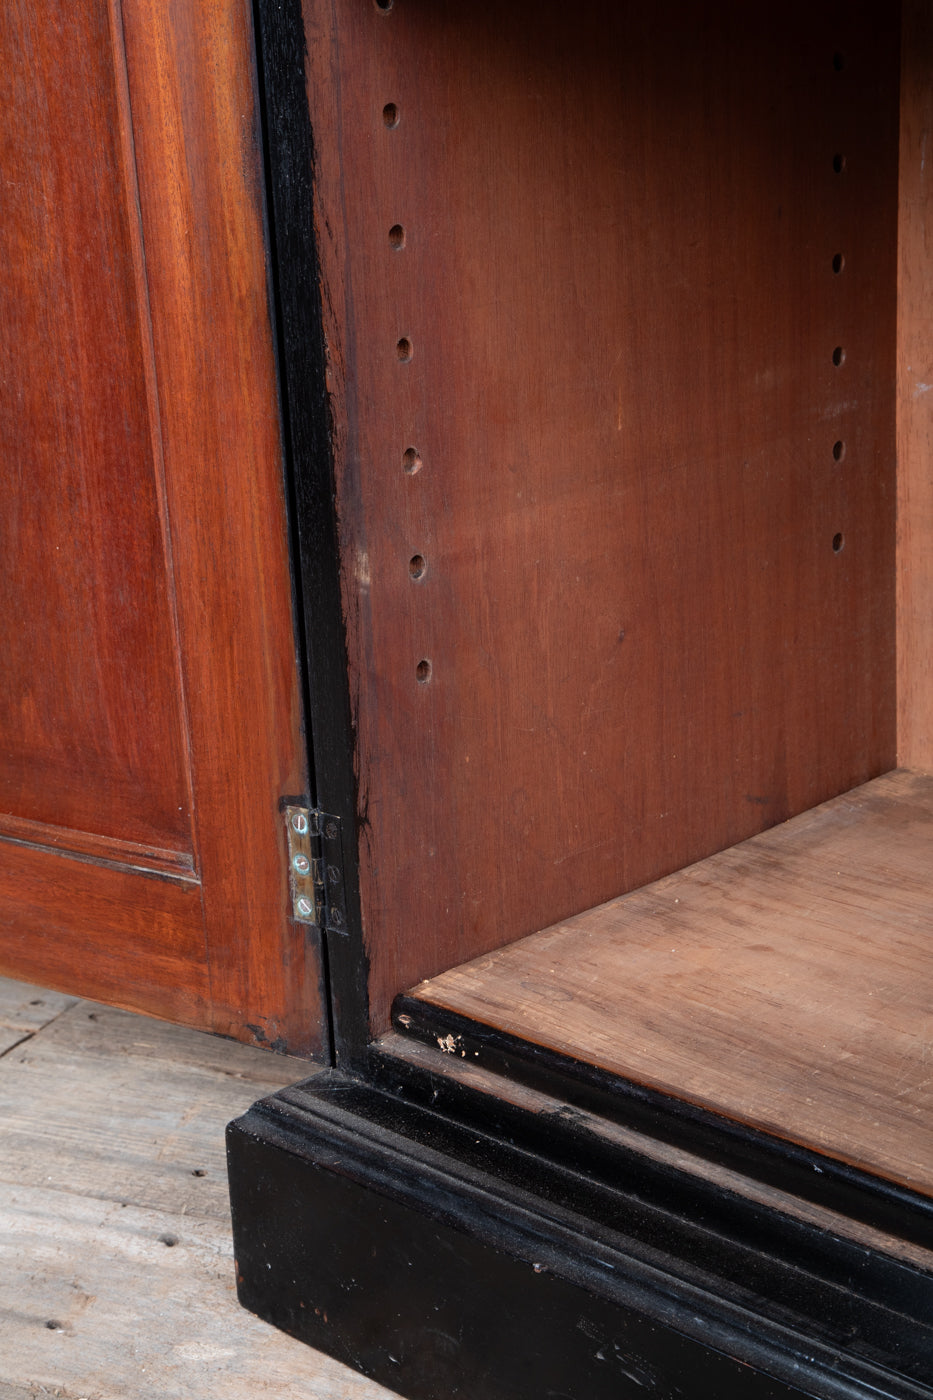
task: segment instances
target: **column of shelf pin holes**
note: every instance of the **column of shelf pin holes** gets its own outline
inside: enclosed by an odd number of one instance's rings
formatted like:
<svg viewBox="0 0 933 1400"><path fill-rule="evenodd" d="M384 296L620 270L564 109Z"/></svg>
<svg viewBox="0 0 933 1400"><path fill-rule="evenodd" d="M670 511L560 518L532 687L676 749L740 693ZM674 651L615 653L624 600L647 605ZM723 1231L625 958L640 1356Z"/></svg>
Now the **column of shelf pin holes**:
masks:
<svg viewBox="0 0 933 1400"><path fill-rule="evenodd" d="M401 468L407 477L413 477L421 471L423 464L421 453L417 447L408 444L401 452ZM397 223L391 226L388 232L388 244L392 254L402 254L407 244L407 233L403 224ZM389 132L397 130L402 120L402 113L398 103L390 101L383 106L382 117L384 125ZM396 356L400 366L411 363L415 352L411 337L403 334L396 343ZM413 554L408 563L409 578L415 583L423 580L427 571L427 561L421 552ZM427 684L432 675L432 662L427 658L422 658L416 665L415 674L418 684ZM386 15L394 8L395 0L374 0L375 7L380 14Z"/></svg>
<svg viewBox="0 0 933 1400"><path fill-rule="evenodd" d="M847 165L847 158L845 152L837 151L832 158L832 167L835 178L845 178ZM834 278L842 276L846 265L845 252L838 251L833 254L831 265ZM846 456L847 446L845 438L837 438L832 447L832 456L835 463L840 464ZM832 364L840 370L846 360L846 347L837 344L832 351ZM838 49L833 55L833 69L836 74L841 74L845 67L845 55ZM832 539L832 549L837 554L841 553L845 542L843 532L837 530Z"/></svg>

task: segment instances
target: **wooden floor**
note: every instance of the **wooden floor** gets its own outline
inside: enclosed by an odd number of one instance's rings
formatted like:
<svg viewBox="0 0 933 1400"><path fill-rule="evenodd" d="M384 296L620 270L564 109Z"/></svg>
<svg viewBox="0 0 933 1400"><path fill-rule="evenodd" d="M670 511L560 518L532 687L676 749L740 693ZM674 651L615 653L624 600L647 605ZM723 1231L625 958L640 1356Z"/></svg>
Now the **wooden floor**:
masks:
<svg viewBox="0 0 933 1400"><path fill-rule="evenodd" d="M933 777L900 771L876 780L779 827L645 888L421 984L412 994L418 1000L698 1104L933 1194Z"/></svg>
<svg viewBox="0 0 933 1400"><path fill-rule="evenodd" d="M0 978L0 1400L131 1400L385 1400L391 1393L286 1337L239 1308L236 1300L224 1161L223 1126L256 1099L306 1075L305 1064Z"/></svg>

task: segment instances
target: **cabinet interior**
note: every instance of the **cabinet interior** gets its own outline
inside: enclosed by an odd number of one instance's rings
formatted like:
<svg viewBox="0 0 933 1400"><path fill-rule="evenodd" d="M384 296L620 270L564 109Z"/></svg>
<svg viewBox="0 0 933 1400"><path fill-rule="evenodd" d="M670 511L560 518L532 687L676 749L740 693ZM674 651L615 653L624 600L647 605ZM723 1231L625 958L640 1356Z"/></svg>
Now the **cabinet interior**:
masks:
<svg viewBox="0 0 933 1400"><path fill-rule="evenodd" d="M400 1020L427 1016L440 1045L455 1056L462 1041L447 1029L444 1016L530 1043L856 1166L933 1196L933 1097L927 1065L930 1025L930 855L933 838L933 777L899 769L678 873L420 984L407 1001Z"/></svg>
<svg viewBox="0 0 933 1400"><path fill-rule="evenodd" d="M924 238L927 18L886 3L664 4L477 0L467 8L424 0L305 0L316 198L361 826L360 873L373 1031L385 1028L393 996L428 978L416 996L828 1151L929 1191L933 1172L869 1105L893 1094L912 1124L922 1112L923 952L931 807L930 674L923 638L930 594ZM860 1000L842 997L839 1024L819 1010L831 986L891 993L866 1042ZM817 1076L830 1088L810 1113L806 1089Z"/></svg>

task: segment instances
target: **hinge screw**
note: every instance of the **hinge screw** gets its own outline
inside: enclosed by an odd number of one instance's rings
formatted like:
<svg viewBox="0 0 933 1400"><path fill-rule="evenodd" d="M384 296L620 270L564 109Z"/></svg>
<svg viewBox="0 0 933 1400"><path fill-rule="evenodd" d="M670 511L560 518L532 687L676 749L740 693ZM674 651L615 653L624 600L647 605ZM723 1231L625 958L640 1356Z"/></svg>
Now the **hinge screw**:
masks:
<svg viewBox="0 0 933 1400"><path fill-rule="evenodd" d="M313 907L310 900L305 897L300 897L296 902L296 910L298 914L305 917L309 915L313 912Z"/></svg>
<svg viewBox="0 0 933 1400"><path fill-rule="evenodd" d="M305 813L294 813L291 820L293 829L298 835L305 835L308 831L308 819Z"/></svg>
<svg viewBox="0 0 933 1400"><path fill-rule="evenodd" d="M327 839L332 840L336 839L338 832L336 824L333 822L329 822L325 829L325 835Z"/></svg>
<svg viewBox="0 0 933 1400"><path fill-rule="evenodd" d="M333 909L330 914L330 920L333 925L338 928L342 926L344 922L344 919L342 911L338 909Z"/></svg>
<svg viewBox="0 0 933 1400"><path fill-rule="evenodd" d="M309 873L311 867L308 857L301 853L294 855L292 862L293 869L300 875L305 875Z"/></svg>

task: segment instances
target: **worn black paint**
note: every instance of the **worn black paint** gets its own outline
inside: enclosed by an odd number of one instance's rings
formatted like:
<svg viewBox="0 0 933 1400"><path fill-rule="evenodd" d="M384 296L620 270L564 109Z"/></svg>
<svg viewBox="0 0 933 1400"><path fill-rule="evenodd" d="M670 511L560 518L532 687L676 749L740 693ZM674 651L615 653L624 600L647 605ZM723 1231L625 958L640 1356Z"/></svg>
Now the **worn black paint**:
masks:
<svg viewBox="0 0 933 1400"><path fill-rule="evenodd" d="M824 1324L835 1314L844 1334L855 1325L855 1316L847 1311L850 1294L905 1315L924 1328L933 1321L933 1274L786 1212L780 1206L728 1188L684 1164L657 1157L644 1135L630 1144L605 1138L600 1118L562 1100L536 1097L534 1109L498 1097L491 1081L472 1082L475 1072L466 1064L462 1076L452 1077L440 1061L433 1070L422 1056L414 1063L404 1058L405 1047L374 1057L373 1082L400 1104L429 1109L473 1138L481 1136L489 1162L494 1159L500 1142L533 1154L542 1184L554 1168L588 1182L596 1203L601 1191L615 1192L624 1181L628 1234L655 1244L671 1234L668 1217L676 1219L674 1248L685 1249L687 1260L715 1261L718 1274L741 1284L753 1255L757 1291L778 1305L789 1302L799 1310L803 1307L802 1274L838 1291L833 1308L827 1308L828 1291L814 1295L813 1304ZM605 1220L607 1206L594 1204L594 1211ZM393 1107L396 1122L400 1122L406 1108Z"/></svg>
<svg viewBox="0 0 933 1400"><path fill-rule="evenodd" d="M254 0L277 326L279 375L286 450L293 561L303 654L298 660L303 673L315 805L340 817L343 835L347 933L325 935L334 1056L349 1065L363 1058L368 1037L367 961L361 935L357 842L357 805L353 761L355 743L350 704L346 638L342 615L331 415L326 383L326 360L319 263L314 231L314 143L306 90L306 47L301 0Z"/></svg>
<svg viewBox="0 0 933 1400"><path fill-rule="evenodd" d="M231 1185L241 1301L260 1315L415 1400L484 1396L482 1400L540 1400L547 1396L602 1400L651 1395L699 1400L776 1400L802 1394L836 1400L883 1396L929 1400L933 1337L928 1323L816 1279L798 1260L799 1303L790 1295L780 1306L761 1292L752 1252L745 1255L740 1284L724 1276L714 1255L699 1258L695 1224L672 1209L637 1239L627 1227L643 1207L620 1185L595 1197L587 1174L560 1167L517 1144L493 1139L338 1074L328 1073L257 1106L229 1129Z"/></svg>
<svg viewBox="0 0 933 1400"><path fill-rule="evenodd" d="M395 1025L402 1032L431 1045L450 1034L475 1063L514 1080L685 1149L884 1231L933 1250L933 1199L825 1156L582 1062L406 995L397 998L392 1012Z"/></svg>

